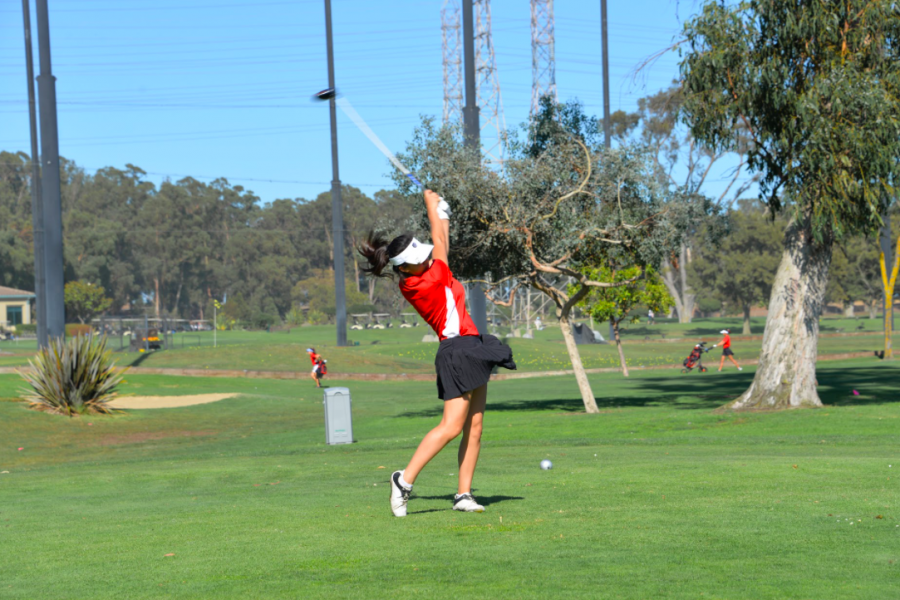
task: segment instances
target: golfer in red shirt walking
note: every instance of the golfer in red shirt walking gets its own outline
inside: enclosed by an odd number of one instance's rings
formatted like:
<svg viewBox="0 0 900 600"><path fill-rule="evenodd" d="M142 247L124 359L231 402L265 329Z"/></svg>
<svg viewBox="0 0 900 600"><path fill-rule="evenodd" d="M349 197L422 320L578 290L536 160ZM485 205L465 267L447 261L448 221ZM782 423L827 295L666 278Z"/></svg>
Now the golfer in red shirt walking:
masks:
<svg viewBox="0 0 900 600"><path fill-rule="evenodd" d="M723 368L726 357L735 365L740 372L742 369L735 360L733 351L731 349L731 345L730 330L724 329L719 332L724 336L722 340L713 346L714 348L720 345L722 346L723 350L718 371L721 372Z"/></svg>
<svg viewBox="0 0 900 600"><path fill-rule="evenodd" d="M400 276L399 287L403 296L433 329L441 341L435 360L438 395L444 402L442 422L424 437L406 468L392 473L390 503L394 517L406 516L408 499L414 482L424 466L451 441L462 433L458 454L459 474L458 490L453 503L453 510L469 512L484 512L484 507L476 502L470 491L479 453L488 382L492 370L496 365L515 370L511 349L493 336L480 334L466 310L464 288L453 276L448 266L449 234L449 206L434 192L427 190L424 195L434 245L424 244L407 233L388 241L372 233L359 249L371 266L364 271L380 277L392 276L383 271L390 265L394 273Z"/></svg>
<svg viewBox="0 0 900 600"><path fill-rule="evenodd" d="M312 365L311 377L316 383L317 388L321 386L320 381L321 377L320 372L320 367L321 355L317 354L314 348L307 348L306 351L309 355Z"/></svg>

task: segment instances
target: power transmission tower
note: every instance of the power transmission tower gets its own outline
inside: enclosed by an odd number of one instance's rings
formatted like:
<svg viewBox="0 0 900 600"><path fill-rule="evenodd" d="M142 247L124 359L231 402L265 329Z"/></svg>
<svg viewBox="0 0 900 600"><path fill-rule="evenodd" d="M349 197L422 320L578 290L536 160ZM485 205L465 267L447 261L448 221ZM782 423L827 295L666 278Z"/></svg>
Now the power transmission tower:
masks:
<svg viewBox="0 0 900 600"><path fill-rule="evenodd" d="M461 33L461 12L459 0L444 0L441 15L444 96L443 103L443 123L462 122L463 96L463 79Z"/></svg>
<svg viewBox="0 0 900 600"><path fill-rule="evenodd" d="M538 111L541 98L545 96L550 96L555 104L558 100L555 78L555 52L554 29L553 0L531 0L532 63L532 70L533 80L531 110L532 115Z"/></svg>
<svg viewBox="0 0 900 600"><path fill-rule="evenodd" d="M474 0L476 84L477 88L477 103L480 109L481 123L481 137L485 160L496 165L502 165L505 157L506 133L506 124L502 104L502 99L491 34L491 23L490 0Z"/></svg>

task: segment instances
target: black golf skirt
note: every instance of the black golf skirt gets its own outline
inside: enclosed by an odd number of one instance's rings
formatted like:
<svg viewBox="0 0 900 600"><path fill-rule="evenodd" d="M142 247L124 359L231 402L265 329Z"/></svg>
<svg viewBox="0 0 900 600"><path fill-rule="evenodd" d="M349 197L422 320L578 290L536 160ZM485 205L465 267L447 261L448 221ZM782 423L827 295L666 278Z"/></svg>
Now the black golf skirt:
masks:
<svg viewBox="0 0 900 600"><path fill-rule="evenodd" d="M501 343L499 339L492 335L480 335L478 336L459 336L441 341L435 360L438 396L444 400L456 398L487 383L494 367L499 366L513 370L517 368L513 358L511 348Z"/></svg>
<svg viewBox="0 0 900 600"><path fill-rule="evenodd" d="M734 355L733 351L729 348L723 348L723 356L734 356Z"/></svg>

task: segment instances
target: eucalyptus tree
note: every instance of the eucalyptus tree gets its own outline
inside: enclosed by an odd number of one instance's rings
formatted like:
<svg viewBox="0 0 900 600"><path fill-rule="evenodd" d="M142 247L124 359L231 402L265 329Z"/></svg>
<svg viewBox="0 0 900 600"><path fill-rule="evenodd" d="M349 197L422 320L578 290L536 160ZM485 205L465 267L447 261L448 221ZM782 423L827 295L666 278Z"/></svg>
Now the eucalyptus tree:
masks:
<svg viewBox="0 0 900 600"><path fill-rule="evenodd" d="M699 248L714 243L724 234L722 218L723 211L729 207L753 185L756 177L746 175L746 137L741 134L740 126L736 127L735 136L744 143L737 143L731 148L712 149L699 143L681 121L684 101L684 89L680 82L674 82L671 86L638 100L638 110L632 114L619 111L613 116L614 134L618 142L638 141L648 148L662 186L672 198L697 202L705 212L679 246L662 265L662 278L675 303L674 307L680 323L689 323L692 319L697 295L690 283L690 267ZM710 204L707 192L711 181L725 172L725 183ZM706 235L697 235L701 229Z"/></svg>
<svg viewBox="0 0 900 600"><path fill-rule="evenodd" d="M749 0L727 5L709 0L685 27L681 71L685 89L684 114L694 136L711 150L732 149L738 144L737 125L748 138L747 167L759 176L760 193L773 213L787 212L791 218L785 234L783 256L774 281L758 369L750 388L728 406L734 409L822 406L816 388L815 368L820 317L834 241L857 232L874 234L880 226L892 182L900 175L900 18L895 0L844 0L835 3L816 0Z"/></svg>
<svg viewBox="0 0 900 600"><path fill-rule="evenodd" d="M461 129L454 127L437 128L430 119L425 119L408 146L404 160L428 186L442 194L452 207L450 268L462 279L483 281L490 299L500 305L510 306L517 292L527 285L551 298L556 307L556 314L587 413L599 412L573 336L569 319L573 307L595 289L630 284L632 279L612 282L595 279L583 268L607 263L640 268L658 265L680 242L681 233L694 217L689 204L665 202L650 158L641 147L628 145L606 151L596 140L596 120L584 116L577 104L556 106L546 103L531 122L522 141L510 139L509 156L501 173L484 167L477 153L465 148ZM407 193L417 193L402 176L396 175L398 186ZM420 209L418 226L425 231L424 211Z"/></svg>
<svg viewBox="0 0 900 600"><path fill-rule="evenodd" d="M116 312L136 298L140 292L142 280L137 265L135 228L140 226L136 218L145 201L156 192L155 186L145 179L146 172L129 163L124 169L106 167L87 177L79 192L71 197L64 215L65 246L66 262L69 268L67 279L79 279L101 285L112 298L112 310ZM68 191L68 184L63 188Z"/></svg>
<svg viewBox="0 0 900 600"><path fill-rule="evenodd" d="M783 219L772 219L756 201L744 200L739 204L739 210L733 210L728 214L729 224L729 233L712 246L702 247L690 267L690 281L699 289L710 292L712 296L729 306L741 309L743 314L743 335L751 334L750 317L751 307L767 303L770 296L772 283L780 261L785 224Z"/></svg>
<svg viewBox="0 0 900 600"><path fill-rule="evenodd" d="M23 289L34 289L34 271L30 188L31 164L27 155L23 153L13 153L0 151L0 285Z"/></svg>

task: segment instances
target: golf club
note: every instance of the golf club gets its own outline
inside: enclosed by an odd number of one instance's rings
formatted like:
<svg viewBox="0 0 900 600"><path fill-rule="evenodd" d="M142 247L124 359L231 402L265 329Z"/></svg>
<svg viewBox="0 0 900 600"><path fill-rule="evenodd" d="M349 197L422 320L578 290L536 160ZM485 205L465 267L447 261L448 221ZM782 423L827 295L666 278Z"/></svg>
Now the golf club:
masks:
<svg viewBox="0 0 900 600"><path fill-rule="evenodd" d="M327 88L315 94L314 98L321 101L325 101L335 98L337 106L341 108L344 113L359 129L383 154L402 173L421 189L425 190L425 187L396 157L383 143L356 111L346 98L337 98L337 94L335 88Z"/></svg>

